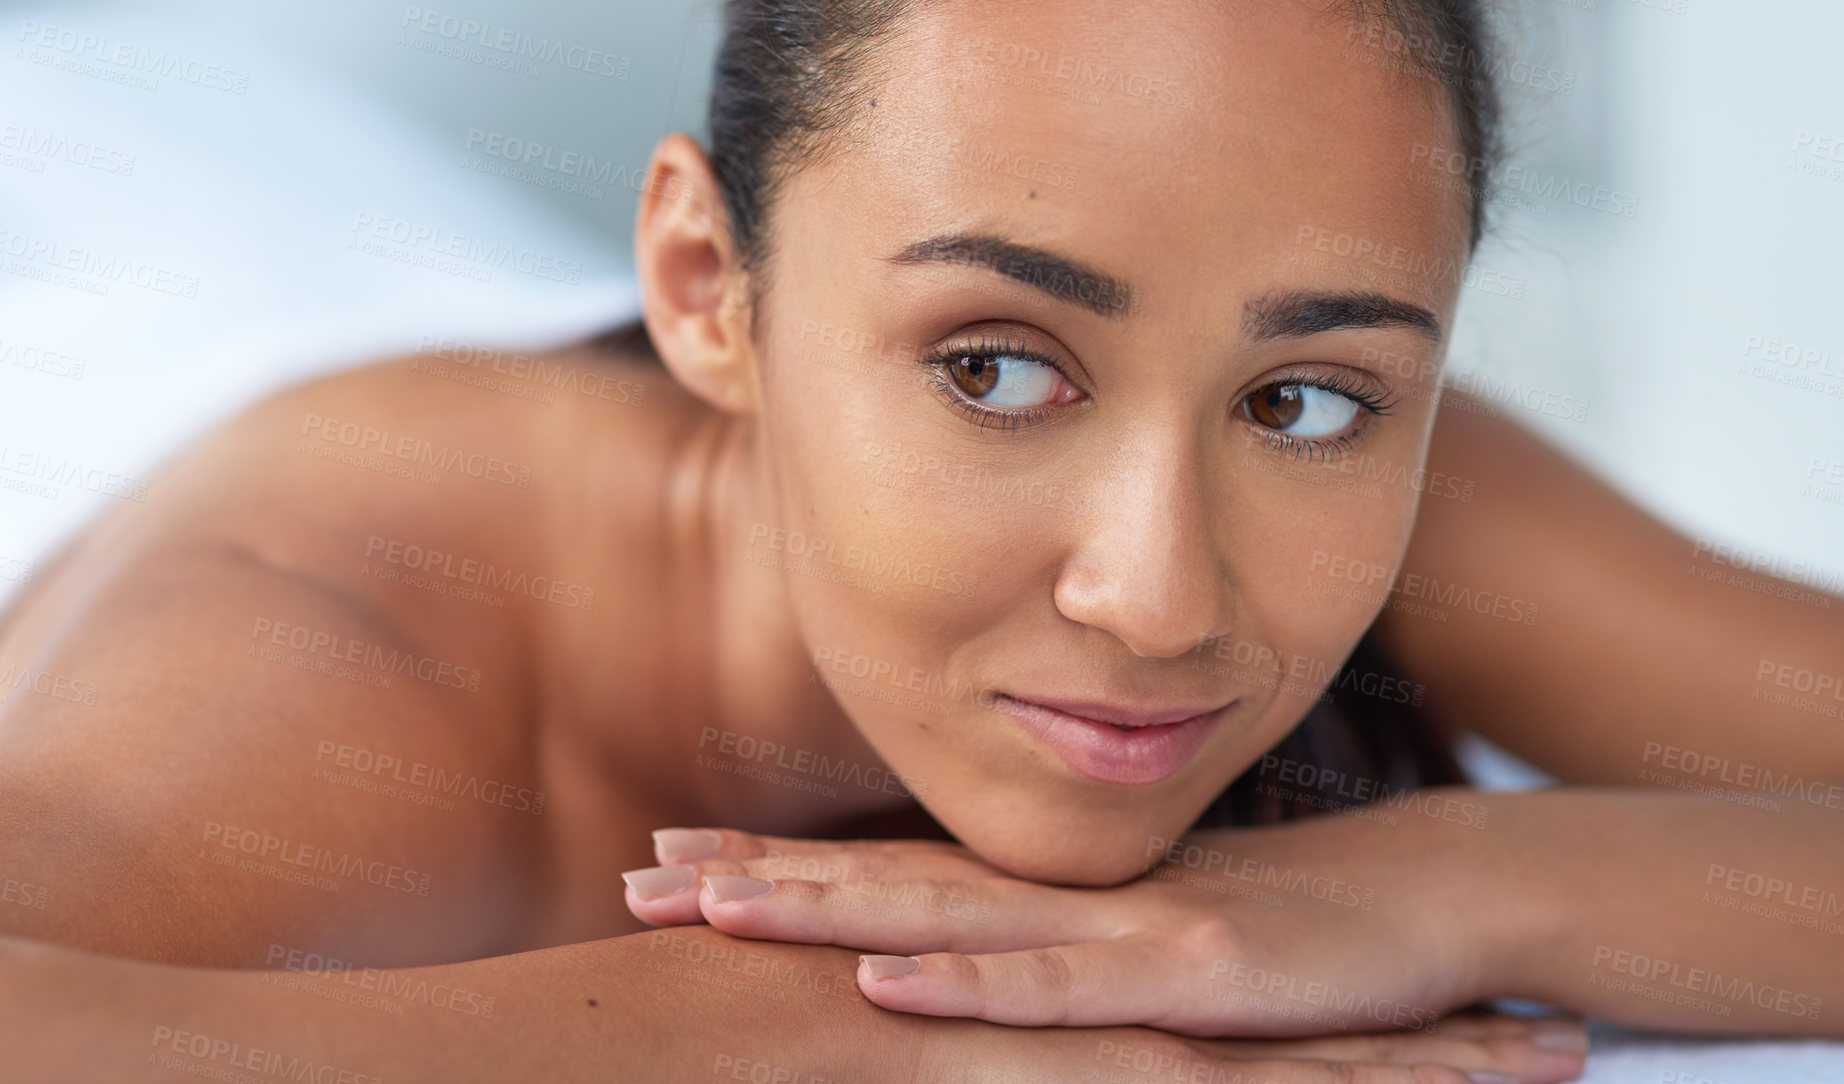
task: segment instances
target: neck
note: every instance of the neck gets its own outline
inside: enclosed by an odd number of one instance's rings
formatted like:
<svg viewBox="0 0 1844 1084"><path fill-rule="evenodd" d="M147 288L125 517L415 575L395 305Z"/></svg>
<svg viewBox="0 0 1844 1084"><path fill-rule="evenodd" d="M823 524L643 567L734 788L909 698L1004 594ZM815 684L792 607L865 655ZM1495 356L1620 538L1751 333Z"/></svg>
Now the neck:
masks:
<svg viewBox="0 0 1844 1084"><path fill-rule="evenodd" d="M684 716L687 735L680 748L694 746L688 791L710 815L707 823L787 835L815 834L826 827L911 807L915 803L878 787L885 766L816 675L788 596L787 571L749 560L763 556L760 545L751 550L751 534L757 524L778 525L775 477L760 449L761 430L753 421L714 413L703 423L672 483L669 554L678 555L669 600L678 632L673 652L681 663L668 669L679 684L667 701L697 706Z"/></svg>

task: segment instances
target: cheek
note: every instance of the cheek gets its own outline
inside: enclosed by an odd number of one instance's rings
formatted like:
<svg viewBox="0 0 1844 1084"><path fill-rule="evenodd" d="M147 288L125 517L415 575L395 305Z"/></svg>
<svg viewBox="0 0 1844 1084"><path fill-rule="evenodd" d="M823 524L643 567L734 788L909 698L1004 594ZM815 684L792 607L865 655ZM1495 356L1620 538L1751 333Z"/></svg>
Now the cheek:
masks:
<svg viewBox="0 0 1844 1084"><path fill-rule="evenodd" d="M1418 504L1415 490L1381 481L1348 485L1345 473L1320 467L1313 476L1282 477L1252 472L1245 476L1233 541L1234 567L1242 619L1234 635L1201 651L1200 667L1256 695L1265 705L1238 752L1250 761L1305 716L1385 604L1398 573Z"/></svg>
<svg viewBox="0 0 1844 1084"><path fill-rule="evenodd" d="M1342 657L1384 606L1392 583L1397 579L1425 486L1423 424L1413 416L1371 429L1371 437L1348 452L1314 461L1274 453L1256 436L1245 437L1237 455L1236 568L1245 606L1256 614L1255 625L1304 654Z"/></svg>
<svg viewBox="0 0 1844 1084"><path fill-rule="evenodd" d="M783 554L786 587L797 624L812 654L855 661L849 676L908 692L925 688L935 700L965 681L954 654L989 621L1000 597L992 572L1009 528L963 512L940 492L941 455L925 453L928 394L891 360L860 361L858 372L842 371L810 356L785 367L765 385L760 454L773 472L775 500L767 518L789 531L790 547L798 533L801 553ZM865 711L843 695L840 702L856 717Z"/></svg>
<svg viewBox="0 0 1844 1084"><path fill-rule="evenodd" d="M1018 601L1020 591L1049 576L1050 547L1044 544L1067 519L1076 493L1063 473L1040 464L1020 468L1012 458L967 440L968 423L941 402L927 370L898 349L808 349L783 366L771 367L764 388L762 455L772 464L778 498L774 511L784 525L820 538L831 569L856 588L852 593L826 592L847 609L872 608L886 626L921 634L971 633L1005 612L1003 600Z"/></svg>
<svg viewBox="0 0 1844 1084"><path fill-rule="evenodd" d="M1275 557L1286 562L1286 569L1272 581L1279 590L1262 592L1255 602L1271 615L1272 626L1303 655L1339 657L1351 647L1385 604L1392 584L1398 576L1401 553L1399 520L1406 518L1392 506L1398 502L1357 501L1333 528L1302 532L1290 539L1286 552Z"/></svg>

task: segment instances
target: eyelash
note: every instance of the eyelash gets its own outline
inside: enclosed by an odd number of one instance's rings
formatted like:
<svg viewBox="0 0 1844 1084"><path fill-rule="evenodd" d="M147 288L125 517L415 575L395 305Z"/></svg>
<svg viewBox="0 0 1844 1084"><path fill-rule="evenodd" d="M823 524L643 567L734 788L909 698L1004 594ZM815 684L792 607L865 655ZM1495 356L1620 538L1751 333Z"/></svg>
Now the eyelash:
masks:
<svg viewBox="0 0 1844 1084"><path fill-rule="evenodd" d="M1051 409L1001 410L983 406L959 391L946 369L958 359L971 357L986 360L1008 357L1043 365L1069 379L1068 374L1055 360L1009 340L985 339L940 347L920 359L929 372L929 383L950 406L956 409L982 430L993 428L1008 432L1034 424L1055 412ZM1272 430L1261 430L1272 450L1291 452L1293 457L1341 454L1353 448L1374 417L1389 415L1399 400L1342 373L1328 374L1301 371L1284 373L1254 390L1251 395L1284 386L1314 387L1338 394L1356 402L1363 412L1363 421L1352 431L1333 439L1295 437Z"/></svg>
<svg viewBox="0 0 1844 1084"><path fill-rule="evenodd" d="M974 342L962 342L936 349L920 360L929 370L931 385L946 401L982 430L993 428L1008 432L1034 424L1054 413L1054 409L1041 407L1022 410L1001 410L984 406L969 398L955 386L946 368L961 358L992 360L1001 357L1013 358L1042 365L1055 371L1072 384L1066 371L1055 360L1012 341L1001 339L982 339Z"/></svg>
<svg viewBox="0 0 1844 1084"><path fill-rule="evenodd" d="M1260 431L1270 449L1291 454L1294 460L1305 454L1309 460L1317 456L1328 459L1347 453L1357 445L1375 418L1391 414L1399 399L1363 383L1347 373L1326 374L1303 372L1285 372L1250 393L1258 394L1277 387L1302 386L1319 388L1345 397L1357 403L1361 411L1357 425L1351 431L1334 438L1300 438L1263 427Z"/></svg>

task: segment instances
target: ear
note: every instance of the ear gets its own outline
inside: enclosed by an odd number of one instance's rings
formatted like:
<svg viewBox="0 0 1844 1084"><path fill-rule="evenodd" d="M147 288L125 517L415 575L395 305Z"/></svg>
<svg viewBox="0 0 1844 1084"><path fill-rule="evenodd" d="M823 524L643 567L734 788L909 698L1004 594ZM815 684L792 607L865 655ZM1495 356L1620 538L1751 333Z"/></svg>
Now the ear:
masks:
<svg viewBox="0 0 1844 1084"><path fill-rule="evenodd" d="M676 132L662 139L654 150L640 200L635 233L635 255L647 331L663 362L681 385L722 411L752 415L758 406L746 278L738 264L720 191L707 155L692 138Z"/></svg>

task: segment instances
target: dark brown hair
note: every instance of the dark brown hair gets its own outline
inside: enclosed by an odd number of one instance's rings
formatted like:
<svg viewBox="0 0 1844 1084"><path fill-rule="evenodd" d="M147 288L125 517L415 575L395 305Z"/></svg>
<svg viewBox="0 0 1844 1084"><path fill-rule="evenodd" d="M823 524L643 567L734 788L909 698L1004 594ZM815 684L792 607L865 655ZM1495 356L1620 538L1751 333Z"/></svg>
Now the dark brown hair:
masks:
<svg viewBox="0 0 1844 1084"><path fill-rule="evenodd" d="M710 153L736 249L745 271L759 271L769 249L768 219L782 180L826 152L838 134L874 94L883 47L908 12L943 0L726 0L726 31L717 57L709 107ZM1488 25L1478 0L1332 0L1325 5L1328 16L1343 16L1355 26L1375 26L1387 32L1354 48L1355 60L1435 81L1446 89L1458 147L1474 177L1484 177L1497 157L1500 105L1490 73L1493 53ZM1476 246L1485 229L1485 207L1476 187L1469 189L1472 247Z"/></svg>
<svg viewBox="0 0 1844 1084"><path fill-rule="evenodd" d="M717 57L709 108L710 154L738 259L759 291L771 242L769 214L784 179L824 155L853 116L872 99L885 44L911 10L944 0L727 0L725 34ZM1409 788L1465 781L1447 739L1421 710L1422 689L1401 673L1372 634L1366 635L1295 729L1224 791L1199 820L1200 826L1267 823L1353 806ZM1458 146L1476 177L1489 171L1498 154L1499 101L1490 79L1493 49L1479 0L1333 0L1325 12L1388 31L1378 42L1365 41L1362 62L1388 64L1410 76L1432 79L1446 89ZM653 356L643 326L637 320L598 339L607 348ZM1468 189L1472 248L1485 231L1485 209L1476 187Z"/></svg>
<svg viewBox="0 0 1844 1084"><path fill-rule="evenodd" d="M1448 738L1422 709L1427 689L1401 671L1372 631L1362 638L1300 723L1223 791L1199 819L1197 827L1222 827L1276 822L1390 800L1401 793L1419 787L1467 782ZM1278 671L1265 677L1286 680Z"/></svg>

